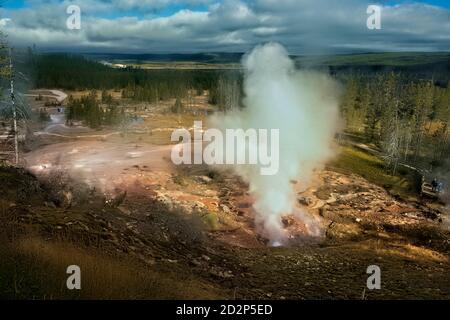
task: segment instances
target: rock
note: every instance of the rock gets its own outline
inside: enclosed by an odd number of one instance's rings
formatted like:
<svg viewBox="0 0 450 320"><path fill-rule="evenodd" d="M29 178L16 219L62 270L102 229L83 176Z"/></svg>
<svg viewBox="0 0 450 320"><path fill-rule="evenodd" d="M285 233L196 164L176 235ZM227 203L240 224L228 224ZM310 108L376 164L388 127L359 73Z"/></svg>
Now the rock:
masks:
<svg viewBox="0 0 450 320"><path fill-rule="evenodd" d="M196 266L201 266L201 262L196 259L192 259L194 260L191 260L191 263Z"/></svg>
<svg viewBox="0 0 450 320"><path fill-rule="evenodd" d="M169 259L165 259L167 262L172 263L178 263L178 260Z"/></svg>
<svg viewBox="0 0 450 320"><path fill-rule="evenodd" d="M299 199L298 197L298 202L303 205L308 206L310 206L313 202L311 198L307 197L300 197Z"/></svg>
<svg viewBox="0 0 450 320"><path fill-rule="evenodd" d="M228 206L224 205L220 205L220 209L224 212L226 213L230 213L231 211Z"/></svg>
<svg viewBox="0 0 450 320"><path fill-rule="evenodd" d="M192 202L186 202L178 203L176 208L183 209L181 210L187 214L202 213L206 213L208 210L207 206L203 203L199 201L194 201Z"/></svg>
<svg viewBox="0 0 450 320"><path fill-rule="evenodd" d="M153 265L155 264L155 260L149 257L147 257L141 254L138 254L138 258L142 261L148 265Z"/></svg>
<svg viewBox="0 0 450 320"><path fill-rule="evenodd" d="M204 260L209 261L210 259L210 257L208 256L203 254L202 257Z"/></svg>
<svg viewBox="0 0 450 320"><path fill-rule="evenodd" d="M319 214L321 217L325 217L327 211L326 208L322 207L319 209Z"/></svg>
<svg viewBox="0 0 450 320"><path fill-rule="evenodd" d="M130 215L131 213L131 211L127 208L121 205L119 207L118 205L119 212L120 210L123 214Z"/></svg>
<svg viewBox="0 0 450 320"><path fill-rule="evenodd" d="M226 271L222 273L224 278L228 278L233 277L232 271L231 270L227 270L229 271Z"/></svg>
<svg viewBox="0 0 450 320"><path fill-rule="evenodd" d="M56 206L53 201L45 201L44 204L46 207L55 208L56 208Z"/></svg>
<svg viewBox="0 0 450 320"><path fill-rule="evenodd" d="M70 208L72 205L73 199L73 195L71 191L67 191L63 190L62 193L63 197L62 202L62 206L65 208Z"/></svg>
<svg viewBox="0 0 450 320"><path fill-rule="evenodd" d="M199 201L194 201L193 204L193 208L196 209L205 209L207 208L205 204Z"/></svg>
<svg viewBox="0 0 450 320"><path fill-rule="evenodd" d="M90 230L88 226L80 221L77 222L78 224L79 225L86 231L89 232Z"/></svg>
<svg viewBox="0 0 450 320"><path fill-rule="evenodd" d="M283 225L286 227L292 226L295 223L295 219L291 217L283 217L282 220ZM281 258L285 258L283 257L281 256Z"/></svg>
<svg viewBox="0 0 450 320"><path fill-rule="evenodd" d="M171 208L175 205L174 204L171 198L170 198L165 194L159 193L156 198L156 200L169 208Z"/></svg>
<svg viewBox="0 0 450 320"><path fill-rule="evenodd" d="M213 180L210 177L206 176L200 176L199 175L198 180L201 182L206 184L211 182Z"/></svg>
<svg viewBox="0 0 450 320"><path fill-rule="evenodd" d="M116 196L112 201L110 205L114 207L117 207L121 205L124 201L127 195L127 191L125 190Z"/></svg>
<svg viewBox="0 0 450 320"><path fill-rule="evenodd" d="M229 271L223 271L212 269L211 268L210 273L218 277L223 278L232 278L233 276L232 271L228 270Z"/></svg>
<svg viewBox="0 0 450 320"><path fill-rule="evenodd" d="M204 196L208 197L212 197L216 195L216 192L213 190L208 189L204 191L203 194Z"/></svg>

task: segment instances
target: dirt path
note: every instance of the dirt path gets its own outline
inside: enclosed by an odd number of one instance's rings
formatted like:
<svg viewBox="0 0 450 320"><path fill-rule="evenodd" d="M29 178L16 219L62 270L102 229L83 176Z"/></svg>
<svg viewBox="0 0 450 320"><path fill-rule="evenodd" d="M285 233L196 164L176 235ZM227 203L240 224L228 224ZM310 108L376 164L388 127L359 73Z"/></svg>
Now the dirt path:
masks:
<svg viewBox="0 0 450 320"><path fill-rule="evenodd" d="M25 94L25 96L30 97L36 97L40 96L50 98L54 98L58 103L62 103L68 96L65 92L59 90L53 89L48 90L45 89L41 90L34 90L28 91L31 93Z"/></svg>

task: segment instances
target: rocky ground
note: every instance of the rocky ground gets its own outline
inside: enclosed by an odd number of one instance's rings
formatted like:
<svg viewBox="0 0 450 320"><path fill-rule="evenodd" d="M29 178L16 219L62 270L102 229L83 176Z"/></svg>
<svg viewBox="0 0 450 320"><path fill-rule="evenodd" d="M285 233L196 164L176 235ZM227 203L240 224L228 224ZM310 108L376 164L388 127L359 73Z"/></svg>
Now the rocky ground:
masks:
<svg viewBox="0 0 450 320"><path fill-rule="evenodd" d="M24 267L22 257L9 259L0 245L0 255L5 256L0 263L0 296L30 298L44 296L70 298L62 289L64 282L56 282L53 287L46 287L49 272L45 269L36 279L29 279L42 259L63 255L68 257L59 264L74 263L82 256L86 265L93 265L83 276L96 280L110 257L127 265L122 274L123 287L89 290L88 282L79 298L159 298L332 299L383 299L450 298L450 277L448 213L443 205L423 199L405 200L355 174L329 168L316 172L310 184L306 186L295 180L291 181L295 196L296 211L303 219L287 216L282 220L291 237L284 247L270 247L267 240L260 236L254 222L253 199L246 184L230 172L219 172L204 166L173 167L169 160L171 145L154 145L155 133L148 142L140 136L107 135L103 132L75 135L63 128L65 137L45 134L35 136L32 150L25 155L25 169L0 168L0 210L2 243L12 243L15 252L27 249L33 259L29 267ZM366 289L367 269L371 264L381 267L381 290ZM113 263L106 272L103 286L115 286L118 270ZM151 272L152 278L149 285L141 288L141 275ZM54 262L52 271L65 275L65 269ZM164 118L158 120L162 127L174 122ZM32 239L25 248L20 239ZM2 278L2 270L15 273ZM88 259L80 254L79 249L88 252ZM306 236L313 226L315 237Z"/></svg>
<svg viewBox="0 0 450 320"><path fill-rule="evenodd" d="M359 176L326 170L317 173L308 189L292 180L293 187L296 191L298 209L320 223L322 233L315 238L304 237L306 224L292 217L286 217L284 222L291 235L290 243L286 247L272 248L256 232L253 220L252 197L248 194L246 185L230 173L219 173L204 167L185 167L170 171L145 166L134 157L135 164L120 162L121 170L112 170L104 179L78 180L74 172L66 170L64 157L60 156L58 170L43 168L35 172L40 182L30 175L30 186L24 186L23 192L30 192L25 188L35 188L45 195L39 204L27 199L7 204L7 211L22 226L32 226L49 239L63 239L137 260L143 267L164 271L170 270L179 277L195 276L217 289L226 298L278 299L341 298L357 299L364 298L449 298L449 230L440 222L444 213L423 202L406 202L392 196L382 188L371 184ZM382 272L382 290L365 291L368 265L380 265ZM48 161L52 161L50 152L45 152ZM90 153L82 153L89 159Z"/></svg>

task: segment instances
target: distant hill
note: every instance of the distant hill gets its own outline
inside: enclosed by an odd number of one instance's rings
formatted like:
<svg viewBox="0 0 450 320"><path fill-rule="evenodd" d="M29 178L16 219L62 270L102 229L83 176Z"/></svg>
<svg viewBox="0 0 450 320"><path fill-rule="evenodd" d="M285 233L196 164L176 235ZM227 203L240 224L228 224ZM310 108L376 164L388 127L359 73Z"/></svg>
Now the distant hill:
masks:
<svg viewBox="0 0 450 320"><path fill-rule="evenodd" d="M354 54L332 55L320 55L312 56L292 55L291 57L301 64L306 65L323 65L336 67L349 66L397 66L395 67L442 63L450 63L450 52L432 53L400 52L402 53L372 53ZM218 52L216 53L198 53L186 54L182 53L160 54L155 54L151 53L145 54L96 53L88 53L82 55L95 60L127 61L142 62L188 62L211 63L239 63L245 53L234 53Z"/></svg>
<svg viewBox="0 0 450 320"><path fill-rule="evenodd" d="M297 65L303 67L320 68L329 70L332 73L356 72L369 73L381 71L386 72L392 71L405 73L410 75L417 79L426 78L432 78L441 85L446 86L450 78L450 53L418 53L407 52L403 53L377 53L355 54L320 56L299 56L295 57Z"/></svg>
<svg viewBox="0 0 450 320"><path fill-rule="evenodd" d="M182 54L132 54L123 54L93 53L89 53L87 54L83 54L85 57L97 60L118 61L128 61L136 63L141 62L141 63L156 62L186 62L209 63L213 64L234 63L239 63L244 53L204 53Z"/></svg>
<svg viewBox="0 0 450 320"><path fill-rule="evenodd" d="M354 54L339 55L317 56L300 56L296 57L297 61L304 64L311 64L332 66L336 67L349 66L392 66L399 67L419 65L445 63L450 63L450 53L423 53L405 52L403 53L376 53Z"/></svg>

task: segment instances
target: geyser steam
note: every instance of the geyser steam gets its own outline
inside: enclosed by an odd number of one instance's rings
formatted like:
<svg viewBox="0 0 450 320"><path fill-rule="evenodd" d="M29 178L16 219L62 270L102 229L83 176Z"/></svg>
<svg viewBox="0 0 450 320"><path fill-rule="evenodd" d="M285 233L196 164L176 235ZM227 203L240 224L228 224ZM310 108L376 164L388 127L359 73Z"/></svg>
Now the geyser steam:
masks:
<svg viewBox="0 0 450 320"><path fill-rule="evenodd" d="M279 129L280 138L279 145L279 171L274 175L260 175L260 165L232 165L233 170L247 182L251 193L255 198L256 223L261 229L262 234L269 239L273 245L284 243L286 236L282 221L284 215L294 214L312 229L313 219L306 213L295 211L295 195L292 188L291 180L295 179L303 184L307 184L312 172L333 154L331 145L338 126L338 84L327 75L309 71L297 70L285 49L276 42L257 47L244 57L242 63L245 70L244 88L245 96L243 101L245 106L242 110L237 109L224 115L213 116L210 120L209 126L224 131L228 128L257 129ZM237 150L237 152L246 152L246 150Z"/></svg>

